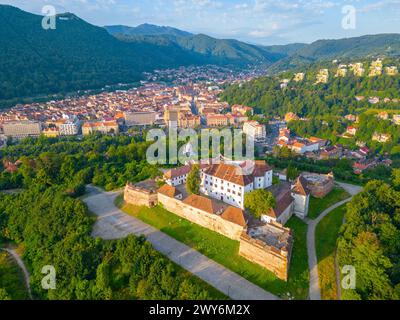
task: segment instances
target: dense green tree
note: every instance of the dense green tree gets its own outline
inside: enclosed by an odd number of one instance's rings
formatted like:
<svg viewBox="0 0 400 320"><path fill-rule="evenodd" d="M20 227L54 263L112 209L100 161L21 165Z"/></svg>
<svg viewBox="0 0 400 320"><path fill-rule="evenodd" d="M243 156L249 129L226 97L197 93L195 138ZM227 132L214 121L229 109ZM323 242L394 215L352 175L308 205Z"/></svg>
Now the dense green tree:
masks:
<svg viewBox="0 0 400 320"><path fill-rule="evenodd" d="M200 173L200 169L199 165L195 164L196 165L193 165L187 179L186 186L187 190L189 194L194 194L199 195L200 193L200 188L201 180Z"/></svg>
<svg viewBox="0 0 400 320"><path fill-rule="evenodd" d="M0 301L11 300L6 290L2 288L0 288Z"/></svg>
<svg viewBox="0 0 400 320"><path fill-rule="evenodd" d="M263 189L259 189L246 194L245 197L245 208L249 210L252 215L257 218L261 218L262 214L267 214L271 208L275 207L276 201L271 192L269 192Z"/></svg>

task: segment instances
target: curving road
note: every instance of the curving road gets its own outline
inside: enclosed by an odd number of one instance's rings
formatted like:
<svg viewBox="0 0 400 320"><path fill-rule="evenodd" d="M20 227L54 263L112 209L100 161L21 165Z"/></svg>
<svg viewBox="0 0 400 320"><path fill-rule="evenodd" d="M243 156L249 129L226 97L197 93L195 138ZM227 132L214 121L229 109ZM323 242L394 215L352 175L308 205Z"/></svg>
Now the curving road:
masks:
<svg viewBox="0 0 400 320"><path fill-rule="evenodd" d="M339 183L337 184L347 191L351 196L350 198L343 201L339 202L322 212L318 218L314 220L309 220L308 223L307 241L308 259L310 274L310 283L309 296L310 300L321 300L321 293L319 281L318 268L318 263L315 245L315 233L317 225L330 213L337 208L351 201L353 197L362 191L362 187L357 186L343 183Z"/></svg>
<svg viewBox="0 0 400 320"><path fill-rule="evenodd" d="M15 250L11 249L4 248L0 248L0 250L6 251L8 253L12 256L17 263L20 268L23 272L24 277L25 285L28 291L29 298L32 300L33 300L32 293L31 295L30 280L30 276L28 271L23 261Z"/></svg>
<svg viewBox="0 0 400 320"><path fill-rule="evenodd" d="M123 238L131 234L139 236L143 234L155 249L182 267L203 280L226 295L235 300L278 300L279 298L257 286L221 265L212 260L193 249L158 230L131 216L126 214L114 205L114 201L120 192L104 192L92 186L88 186L86 190L90 193L82 200L88 205L89 210L98 216L98 220L94 226L92 237L99 237L106 240L118 239Z"/></svg>

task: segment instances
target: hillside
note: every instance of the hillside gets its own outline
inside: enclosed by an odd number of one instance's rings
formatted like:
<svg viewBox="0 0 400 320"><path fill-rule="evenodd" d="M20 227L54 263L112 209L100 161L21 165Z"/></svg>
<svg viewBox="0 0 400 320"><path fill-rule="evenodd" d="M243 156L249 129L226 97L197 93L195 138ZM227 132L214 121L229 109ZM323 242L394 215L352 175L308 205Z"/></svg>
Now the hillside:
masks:
<svg viewBox="0 0 400 320"><path fill-rule="evenodd" d="M132 36L135 35L149 36L162 35L167 35L181 37L189 37L194 35L191 33L174 28L167 26L158 26L150 24L143 24L136 27L122 26L124 25L105 26L104 28L111 34L115 36L118 35Z"/></svg>
<svg viewBox="0 0 400 320"><path fill-rule="evenodd" d="M34 96L40 94L56 93L102 87L106 84L113 84L121 82L133 82L139 80L143 71L166 67L197 63L196 59L178 48L164 47L146 42L128 43L120 41L108 34L106 30L89 24L72 14L65 14L57 16L57 30L44 30L41 26L41 16L31 14L10 6L0 5L0 19L4 22L0 31L0 100L13 102L11 99Z"/></svg>
<svg viewBox="0 0 400 320"><path fill-rule="evenodd" d="M144 71L151 71L157 68L170 68L184 65L203 64L246 65L250 63L268 63L267 54L253 46L248 46L235 41L202 40L205 36L195 36L198 43L186 42L182 36L179 41L166 39L160 40L159 36L137 36L129 41L122 41L111 35L103 28L92 25L70 13L57 15L56 30L43 30L41 23L43 17L25 12L12 6L0 5L0 19L3 23L0 29L0 105L6 106L20 102L22 98L81 90L101 88L106 85L139 81ZM205 41L211 43L212 51L202 50Z"/></svg>
<svg viewBox="0 0 400 320"><path fill-rule="evenodd" d="M283 57L282 53L270 53L267 48L252 45L231 39L216 39L203 34L182 37L167 34L161 35L139 35L117 34L115 35L120 41L131 42L144 42L156 45L176 46L185 51L192 54L197 55L207 63L220 64L225 65L232 64L242 66L250 64L264 64L269 65L277 61Z"/></svg>
<svg viewBox="0 0 400 320"><path fill-rule="evenodd" d="M400 34L382 34L378 35L368 35L360 37L335 40L320 40L308 45L301 45L293 50L287 52L289 55L271 66L270 71L275 72L301 68L311 63L336 59L348 60L358 58L370 58L378 56L400 56ZM267 47L271 52L271 49Z"/></svg>

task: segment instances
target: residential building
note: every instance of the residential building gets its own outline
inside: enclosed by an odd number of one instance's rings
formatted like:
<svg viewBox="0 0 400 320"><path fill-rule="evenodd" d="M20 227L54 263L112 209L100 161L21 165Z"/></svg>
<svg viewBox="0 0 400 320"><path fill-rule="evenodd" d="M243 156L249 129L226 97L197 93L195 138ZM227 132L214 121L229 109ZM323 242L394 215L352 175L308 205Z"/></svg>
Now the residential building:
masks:
<svg viewBox="0 0 400 320"><path fill-rule="evenodd" d="M207 127L224 127L230 125L230 121L228 116L227 115L219 114L210 114L206 116Z"/></svg>
<svg viewBox="0 0 400 320"><path fill-rule="evenodd" d="M390 141L391 140L391 136L390 134L386 134L374 133L373 137L372 138L373 141L376 141L380 143L385 143Z"/></svg>
<svg viewBox="0 0 400 320"><path fill-rule="evenodd" d="M253 108L247 106L239 105L233 105L231 109L233 114L240 114L244 116L245 116L249 115L247 114L254 115L254 111Z"/></svg>
<svg viewBox="0 0 400 320"><path fill-rule="evenodd" d="M391 67L386 67L386 74L390 76L394 76L398 74L398 68L395 66L389 66Z"/></svg>
<svg viewBox="0 0 400 320"><path fill-rule="evenodd" d="M98 132L105 134L118 134L119 132L119 127L117 122L115 121L101 121L99 122L85 122L82 128L82 131L83 135L89 135Z"/></svg>
<svg viewBox="0 0 400 320"><path fill-rule="evenodd" d="M347 68L343 67L340 68L339 67L335 75L336 78L341 77L346 77L348 71Z"/></svg>
<svg viewBox="0 0 400 320"><path fill-rule="evenodd" d="M347 134L353 136L355 136L356 135L358 130L357 128L353 126L349 126L346 131Z"/></svg>
<svg viewBox="0 0 400 320"><path fill-rule="evenodd" d="M42 133L43 135L49 138L55 138L60 136L60 132L58 128L47 128L42 131Z"/></svg>
<svg viewBox="0 0 400 320"><path fill-rule="evenodd" d="M251 137L256 141L265 141L266 139L266 130L265 125L260 124L256 121L247 121L249 122L245 122L243 127L243 131L246 135Z"/></svg>
<svg viewBox="0 0 400 320"><path fill-rule="evenodd" d="M380 76L382 75L383 65L382 60L378 59L377 60L372 62L370 68L369 77L373 77Z"/></svg>
<svg viewBox="0 0 400 320"><path fill-rule="evenodd" d="M71 122L73 121L68 121L64 123L59 125L59 131L61 136L71 136L78 135L80 131L81 127L81 122L79 121Z"/></svg>
<svg viewBox="0 0 400 320"><path fill-rule="evenodd" d="M297 82L301 82L303 81L305 77L305 73L296 73L294 76L294 77L293 81Z"/></svg>
<svg viewBox="0 0 400 320"><path fill-rule="evenodd" d="M364 75L365 71L365 69L363 63L358 62L360 63L350 64L349 67L351 71L353 71L354 76L358 77L362 77Z"/></svg>
<svg viewBox="0 0 400 320"><path fill-rule="evenodd" d="M400 125L400 114L396 114L398 115L393 115L393 123L397 125Z"/></svg>
<svg viewBox="0 0 400 320"><path fill-rule="evenodd" d="M316 83L314 84L326 84L329 80L329 70L327 69L321 69L317 75L316 78Z"/></svg>
<svg viewBox="0 0 400 320"><path fill-rule="evenodd" d="M291 112L290 112L286 114L285 117L285 121L287 122L299 120L299 117L295 114Z"/></svg>

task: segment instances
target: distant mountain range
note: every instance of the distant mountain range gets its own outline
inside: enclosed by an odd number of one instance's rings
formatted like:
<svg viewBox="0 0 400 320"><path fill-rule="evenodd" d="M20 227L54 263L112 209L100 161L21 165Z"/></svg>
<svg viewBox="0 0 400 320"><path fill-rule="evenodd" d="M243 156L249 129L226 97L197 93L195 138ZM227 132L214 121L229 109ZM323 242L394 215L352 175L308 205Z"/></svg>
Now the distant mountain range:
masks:
<svg viewBox="0 0 400 320"><path fill-rule="evenodd" d="M334 59L351 60L362 58L374 58L380 56L400 56L400 34L381 34L377 35L368 35L359 37L336 40L320 40L308 45L300 45L297 49L291 52L285 57L270 67L270 71L274 72L296 68L312 63Z"/></svg>
<svg viewBox="0 0 400 320"><path fill-rule="evenodd" d="M80 90L100 88L107 84L128 83L140 80L143 72L156 69L192 65L214 64L227 66L244 67L248 65L262 65L274 71L280 71L300 65L334 57L342 57L355 58L367 55L383 54L398 55L400 51L399 44L400 34L381 35L339 40L328 40L318 41L312 44L293 44L282 46L259 46L228 39L216 39L203 34L195 35L188 32L169 27L162 27L146 24L137 27L115 26L100 27L92 25L70 13L58 15L56 30L43 30L41 23L43 17L29 13L8 5L0 5L0 19L2 23L0 30L0 104L9 105L20 101L25 97L33 97L44 94L65 93Z"/></svg>
<svg viewBox="0 0 400 320"><path fill-rule="evenodd" d="M189 37L194 35L188 32L167 26L158 26L150 24L143 24L136 27L130 27L121 25L109 26L104 27L110 34L115 35L124 35L128 36L137 35L145 35L149 36L164 35L168 35L180 37Z"/></svg>

